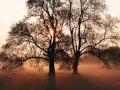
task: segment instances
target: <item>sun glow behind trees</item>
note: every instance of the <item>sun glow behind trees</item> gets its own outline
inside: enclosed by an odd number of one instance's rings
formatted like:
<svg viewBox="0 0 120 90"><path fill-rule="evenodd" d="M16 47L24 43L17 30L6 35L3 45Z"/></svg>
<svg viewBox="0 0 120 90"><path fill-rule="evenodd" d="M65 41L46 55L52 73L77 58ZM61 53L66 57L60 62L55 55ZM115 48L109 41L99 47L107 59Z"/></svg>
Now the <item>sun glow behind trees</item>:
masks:
<svg viewBox="0 0 120 90"><path fill-rule="evenodd" d="M37 48L41 52L43 53L38 54L39 58L43 58L49 62L49 74L55 74L54 61L55 63L57 53L58 51L62 52L60 55L63 55L63 52L67 56L65 57L64 61L65 60L71 60L66 57L70 56L65 53L65 52L69 51L73 52L73 73L77 73L77 69L78 63L82 55L86 53L89 53L88 50L91 46L95 47L99 45L102 41L106 40L105 35L106 37L106 33L108 30L112 30L116 23L119 23L116 21L114 22L110 21L115 19L110 16L110 17L102 18L101 15L102 13L104 16L104 11L106 8L106 6L102 0L80 0L79 4L78 9L74 8L74 4L75 6L77 4L73 1L68 0L68 4L64 4L59 1L51 0L50 1L46 0L28 0L27 4L28 8L28 18L27 22L23 21L24 22L19 22L12 26L11 30L9 33L9 38L14 39L12 40L16 39L17 43L15 43L15 47L18 47L24 43L27 43L26 47L31 44L35 46L36 48L31 47L31 52L35 51L35 53ZM98 31L101 32L102 29L104 29L103 35L99 35L101 34L96 32L96 30L100 30ZM12 42L8 40L8 45L14 46ZM28 58L24 60L26 60L30 57L31 59L31 53L30 55L28 51ZM37 16L39 16L39 20L37 21L36 15ZM32 57L36 56L36 52ZM61 33L63 29L64 33ZM68 46L67 49L65 49L67 45ZM8 50L11 47L7 47ZM16 52L14 53L18 54L20 53ZM23 56L22 58L27 58ZM66 6L66 8L64 7L62 6ZM73 46L73 50L71 50L72 48ZM70 36L69 34L70 31ZM18 50L20 49L15 49ZM21 52L23 51L22 49ZM10 52L9 55L11 54Z"/></svg>
<svg viewBox="0 0 120 90"><path fill-rule="evenodd" d="M19 20L26 15L26 5L25 5L27 0L11 0L13 1L9 0L0 0L0 14L1 12L0 17L0 32L1 30L0 35L0 46L5 43L5 39L6 39L8 34L7 33L10 29L11 24L12 24ZM120 18L120 12L119 8L120 0L113 0L115 1L111 0L105 0L107 1L108 9L108 13L111 13L112 15L117 17Z"/></svg>

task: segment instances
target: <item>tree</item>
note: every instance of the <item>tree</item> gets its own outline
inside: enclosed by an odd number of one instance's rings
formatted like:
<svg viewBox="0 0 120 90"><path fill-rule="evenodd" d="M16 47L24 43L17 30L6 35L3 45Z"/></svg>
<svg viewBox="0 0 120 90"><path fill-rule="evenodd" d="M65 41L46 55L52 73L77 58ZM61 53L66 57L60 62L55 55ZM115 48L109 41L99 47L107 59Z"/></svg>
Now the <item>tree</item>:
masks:
<svg viewBox="0 0 120 90"><path fill-rule="evenodd" d="M49 74L55 74L54 63L56 54L56 48L60 47L61 46L60 43L62 43L60 39L62 39L64 37L64 34L62 34L62 28L65 23L64 24L64 19L60 16L64 13L62 13L64 10L62 2L60 1L50 0L52 1L42 0L29 0L27 1L28 11L28 16L20 22L17 23L11 27L11 31L9 32L10 38L14 39L14 40L17 45L18 48L17 49L13 49L16 50L21 49L20 52L21 52L22 49L25 49L25 47L29 50L30 50L30 46L32 46L32 50L34 46L35 47L34 51L38 52L36 57L35 55L34 58L41 58L47 60L49 63ZM38 19L36 23L30 24L27 22L30 17L38 17ZM27 58L32 58L33 56L28 55L29 57ZM24 52L24 55L28 53ZM62 38L60 38L61 36ZM11 43L12 45L12 42Z"/></svg>
<svg viewBox="0 0 120 90"><path fill-rule="evenodd" d="M106 9L105 1L103 0L75 0L77 1L72 0L68 0L69 5L68 5L67 9L69 13L68 23L68 27L70 32L71 37L71 41L73 49L74 54L74 58L73 73L76 74L79 72L77 71L78 63L79 59L83 54L88 53L87 50L90 46L98 46L103 42L108 39L110 39L110 37L109 33L114 31L116 25L119 21L118 19L110 16L111 15L106 15L104 12Z"/></svg>
<svg viewBox="0 0 120 90"><path fill-rule="evenodd" d="M50 34L47 36L49 36L47 46L46 45L47 49L48 50L46 50L42 48L41 47L42 51L44 51L44 55L48 57L49 61L48 59L49 63L49 74L54 74L55 72L54 66L55 56L56 42L57 36L60 32L61 34L61 29L64 23L64 19L59 16L63 13L60 12L64 10L63 3L62 4L61 0L28 0L27 2L28 10L29 14L28 17L34 16L36 17L37 15L40 19L41 24L42 22L42 28L44 28L44 31L48 33L46 34ZM43 31L42 32L43 34Z"/></svg>

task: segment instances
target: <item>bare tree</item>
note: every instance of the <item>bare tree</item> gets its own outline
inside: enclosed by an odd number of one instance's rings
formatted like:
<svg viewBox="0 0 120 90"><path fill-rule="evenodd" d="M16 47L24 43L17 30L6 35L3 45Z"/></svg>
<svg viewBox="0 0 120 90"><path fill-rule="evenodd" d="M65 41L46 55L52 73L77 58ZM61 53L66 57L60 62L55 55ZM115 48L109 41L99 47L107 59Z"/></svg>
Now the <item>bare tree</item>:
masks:
<svg viewBox="0 0 120 90"><path fill-rule="evenodd" d="M79 59L83 54L88 53L87 50L91 45L95 47L96 46L98 46L107 39L110 39L110 37L109 33L113 31L115 29L115 25L118 23L118 19L116 18L114 18L109 15L105 15L104 10L105 12L106 8L105 1L103 0L75 0L77 1L72 0L68 0L69 3L68 8L69 14L68 23L68 27L70 31L72 47L73 47L74 57L73 73L76 74L78 73L77 68L79 60Z"/></svg>

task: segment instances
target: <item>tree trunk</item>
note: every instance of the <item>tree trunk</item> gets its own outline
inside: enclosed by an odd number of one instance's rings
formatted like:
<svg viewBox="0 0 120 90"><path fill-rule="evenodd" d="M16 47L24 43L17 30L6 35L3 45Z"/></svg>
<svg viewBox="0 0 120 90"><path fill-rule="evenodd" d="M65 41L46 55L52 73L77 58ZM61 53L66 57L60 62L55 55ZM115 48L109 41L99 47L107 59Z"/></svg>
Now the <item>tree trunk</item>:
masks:
<svg viewBox="0 0 120 90"><path fill-rule="evenodd" d="M73 68L73 74L78 74L78 65L79 57L79 55L80 57L79 52L76 52L74 61Z"/></svg>
<svg viewBox="0 0 120 90"><path fill-rule="evenodd" d="M49 75L55 75L55 69L54 64L54 60L50 60L49 65Z"/></svg>
<svg viewBox="0 0 120 90"><path fill-rule="evenodd" d="M73 74L78 74L78 60L76 59L73 66Z"/></svg>
<svg viewBox="0 0 120 90"><path fill-rule="evenodd" d="M48 55L50 60L49 61L49 75L55 75L55 69L54 65L55 57L55 50L56 46L55 39L54 37L52 44L51 43L48 49Z"/></svg>

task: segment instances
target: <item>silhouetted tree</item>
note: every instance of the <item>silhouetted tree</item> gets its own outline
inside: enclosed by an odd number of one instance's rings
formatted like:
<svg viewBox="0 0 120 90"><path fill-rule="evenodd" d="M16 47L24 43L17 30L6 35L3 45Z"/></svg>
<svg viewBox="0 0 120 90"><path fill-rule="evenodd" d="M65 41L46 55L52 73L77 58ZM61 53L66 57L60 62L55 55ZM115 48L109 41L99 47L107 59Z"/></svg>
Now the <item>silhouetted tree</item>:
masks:
<svg viewBox="0 0 120 90"><path fill-rule="evenodd" d="M64 20L60 15L64 14L61 12L64 11L64 4L60 1L62 0L28 0L27 3L28 9L28 13L29 13L28 17L34 16L36 17L37 15L40 19L41 24L42 22L42 29L43 27L42 31L43 29L45 30L41 32L43 33L45 31L46 33L44 34L48 34L49 39L48 40L47 47L46 45L47 49L48 50L45 50L42 48L43 52L44 51L44 55L48 57L49 65L49 74L55 74L54 64L55 58L55 52L56 46L57 36L60 32L61 34L61 30L64 23Z"/></svg>
<svg viewBox="0 0 120 90"><path fill-rule="evenodd" d="M118 22L118 19L110 16L111 15L105 15L104 10L105 12L106 8L105 1L103 0L72 0L68 0L68 9L67 9L69 13L68 23L68 27L70 32L71 37L71 41L73 49L74 54L74 58L73 73L76 74L78 73L77 69L79 58L84 54L89 52L85 51L92 45L93 46L97 46L99 45L107 39L110 39L109 33L114 30L115 26Z"/></svg>
<svg viewBox="0 0 120 90"><path fill-rule="evenodd" d="M22 21L13 25L10 32L9 31L10 37L11 37L15 38L17 43L17 47L16 49L18 52L18 48L22 50L23 45L24 46L30 50L30 47L28 46L32 45L32 50L34 45L36 49L33 51L38 52L39 52L37 56L35 56L33 57L40 58L47 60L49 63L49 74L55 74L54 64L55 58L55 54L57 46L58 47L62 45L57 45L62 42L59 39L62 35L60 35L62 32L62 28L65 23L64 24L64 19L61 17L62 13L63 15L62 10L64 10L63 3L60 1L50 0L52 1L42 0L29 0L27 1L28 11L28 16ZM35 24L31 24L27 23L27 20L32 17L39 17L38 21ZM32 58L33 56L27 55L30 56L26 59ZM24 52L24 55L28 53ZM63 35L64 36L64 33Z"/></svg>
<svg viewBox="0 0 120 90"><path fill-rule="evenodd" d="M19 67L26 61L31 59L35 59L38 64L40 63L40 59L44 59L45 61L49 62L49 58L48 54L49 44L50 43L49 40L51 39L49 35L50 33L44 29L43 28L41 25L42 25L38 20L37 24L32 24L25 22L22 21L17 23L11 27L11 31L9 33L9 38L7 39L7 43L2 47L5 53L9 55L9 58L7 64L8 62L12 63L11 62L9 59L11 59L12 56L16 55L16 57L17 57L15 62L17 62L17 58L21 58L22 60L20 61L22 61L20 65L14 64L10 64L13 66L17 67L16 65L18 65L18 66ZM56 57L59 55L58 50L60 48L61 48L65 51L64 52L62 55L66 57L66 52L70 50L68 48L70 44L70 43L69 39L70 40L69 36L65 36L63 33L59 33L56 37L57 38L56 45L55 57L56 61L58 61ZM67 58L62 57L64 58L61 60L65 60L64 61L70 57L68 55ZM8 69L11 70L15 68L10 68L12 69ZM68 62L64 63L67 64L67 63ZM5 67L7 66L6 64Z"/></svg>

